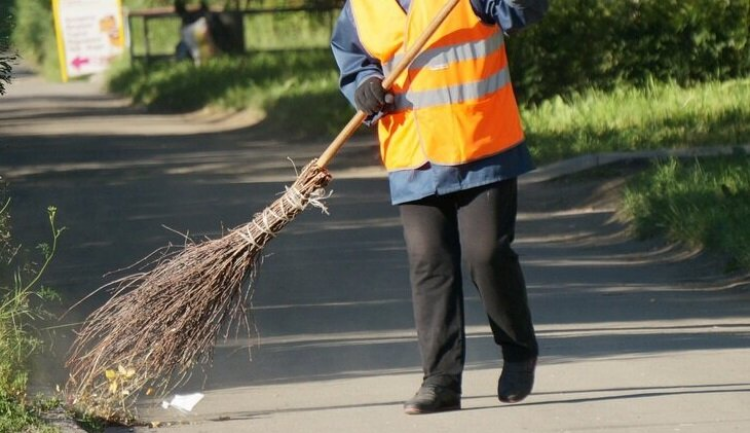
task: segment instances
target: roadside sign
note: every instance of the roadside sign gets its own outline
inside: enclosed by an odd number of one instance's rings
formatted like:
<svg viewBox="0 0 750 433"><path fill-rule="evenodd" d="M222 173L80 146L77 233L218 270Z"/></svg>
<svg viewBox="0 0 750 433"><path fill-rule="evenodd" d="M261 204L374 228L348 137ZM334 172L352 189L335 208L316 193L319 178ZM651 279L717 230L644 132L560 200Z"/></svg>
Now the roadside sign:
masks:
<svg viewBox="0 0 750 433"><path fill-rule="evenodd" d="M106 70L112 61L124 51L125 39L122 13L121 0L52 0L59 58L63 82L70 78L97 73Z"/></svg>

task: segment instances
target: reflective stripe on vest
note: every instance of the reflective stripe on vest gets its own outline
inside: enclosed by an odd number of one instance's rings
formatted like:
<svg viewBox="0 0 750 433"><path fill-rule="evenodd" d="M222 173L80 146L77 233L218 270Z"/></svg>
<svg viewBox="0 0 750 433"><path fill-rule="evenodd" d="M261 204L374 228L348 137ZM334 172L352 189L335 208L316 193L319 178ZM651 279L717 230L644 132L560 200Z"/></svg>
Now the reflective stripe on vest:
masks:
<svg viewBox="0 0 750 433"><path fill-rule="evenodd" d="M396 94L394 97L394 105L393 109L397 111L421 109L437 105L461 103L467 101L482 98L501 89L510 83L510 77L507 67L485 79L467 84L456 85L436 90L420 91L408 91L403 94Z"/></svg>
<svg viewBox="0 0 750 433"><path fill-rule="evenodd" d="M510 81L502 31L498 26L485 25L474 13L469 0L460 3L438 29L421 53L390 89L395 98L392 109L378 121L378 132L383 162L389 171L417 168L428 162L444 165L458 165L499 153L524 141L520 117ZM441 0L413 0L408 15L400 8L397 0L350 0L360 41L369 54L380 61L387 75L400 60L407 46L418 37L441 6Z"/></svg>
<svg viewBox="0 0 750 433"><path fill-rule="evenodd" d="M502 48L504 44L503 32L499 32L488 41L472 41L461 44L435 48L427 50L416 57L410 65L409 69L433 68L440 67L447 64L452 63L485 57L494 52ZM393 67L401 61L403 54L398 54L391 60L382 65L385 74L389 76Z"/></svg>

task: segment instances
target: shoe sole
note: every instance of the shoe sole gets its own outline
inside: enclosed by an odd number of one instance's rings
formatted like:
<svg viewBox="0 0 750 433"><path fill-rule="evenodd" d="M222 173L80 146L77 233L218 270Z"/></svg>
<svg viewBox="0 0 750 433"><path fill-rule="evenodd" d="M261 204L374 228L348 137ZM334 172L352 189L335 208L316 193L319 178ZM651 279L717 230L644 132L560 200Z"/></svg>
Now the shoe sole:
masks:
<svg viewBox="0 0 750 433"><path fill-rule="evenodd" d="M523 401L527 396L523 396L521 397L512 398L504 397L498 397L499 401L503 403L510 403L508 404L517 403Z"/></svg>
<svg viewBox="0 0 750 433"><path fill-rule="evenodd" d="M449 406L441 408L434 410L421 410L417 408L410 408L404 409L404 413L408 415L419 415L439 413L443 412L461 410L460 404L455 406Z"/></svg>

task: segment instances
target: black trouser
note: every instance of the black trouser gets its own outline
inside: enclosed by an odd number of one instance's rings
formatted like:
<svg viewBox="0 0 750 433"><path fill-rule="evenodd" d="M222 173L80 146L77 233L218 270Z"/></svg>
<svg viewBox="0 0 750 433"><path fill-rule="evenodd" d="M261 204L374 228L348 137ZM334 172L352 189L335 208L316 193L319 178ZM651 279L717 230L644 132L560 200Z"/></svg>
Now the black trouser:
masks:
<svg viewBox="0 0 750 433"><path fill-rule="evenodd" d="M462 257L483 301L495 342L500 346L504 361L522 361L537 356L538 349L529 308L523 274L516 254L512 249L517 209L517 184L515 178L494 184L442 196L434 196L399 206L409 258L414 314L423 366L425 382L450 386L459 391L465 358L465 339L461 263Z"/></svg>

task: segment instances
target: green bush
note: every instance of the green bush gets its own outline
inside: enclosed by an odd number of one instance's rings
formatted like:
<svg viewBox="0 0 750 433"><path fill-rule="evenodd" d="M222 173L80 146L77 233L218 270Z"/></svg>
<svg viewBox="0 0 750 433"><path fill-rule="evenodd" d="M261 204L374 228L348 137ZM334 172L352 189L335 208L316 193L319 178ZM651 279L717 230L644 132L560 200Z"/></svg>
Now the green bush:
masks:
<svg viewBox="0 0 750 433"><path fill-rule="evenodd" d="M16 12L15 27L13 31L13 37L14 45L23 53L23 57L36 64L42 64L45 58L51 54L45 51L49 39L54 40L53 16L51 10L51 1L41 0L27 0L19 2L15 5Z"/></svg>
<svg viewBox="0 0 750 433"><path fill-rule="evenodd" d="M13 24L11 19L13 11L12 10L13 3L9 0L0 0L0 95L4 95L6 87L11 81L12 64L15 56L9 50L11 49L10 42L10 35Z"/></svg>
<svg viewBox="0 0 750 433"><path fill-rule="evenodd" d="M659 81L672 80L684 84L716 79L720 80L745 76L750 72L750 0L551 0L550 10L542 22L509 39L508 46L511 70L521 100L534 103L556 95L565 95L591 87L609 89L622 82L639 85L650 79Z"/></svg>
<svg viewBox="0 0 750 433"><path fill-rule="evenodd" d="M2 44L7 41L11 34L12 26L12 17L14 13L14 0L0 0L0 50L2 50Z"/></svg>
<svg viewBox="0 0 750 433"><path fill-rule="evenodd" d="M15 13L13 17L14 25L12 36L12 42L22 58L30 64L38 67L44 71L45 78L53 79L59 77L59 69L56 43L54 29L54 22L51 7L52 2L48 0L26 0L22 1L16 0L14 7Z"/></svg>

